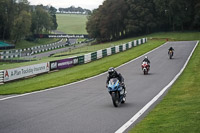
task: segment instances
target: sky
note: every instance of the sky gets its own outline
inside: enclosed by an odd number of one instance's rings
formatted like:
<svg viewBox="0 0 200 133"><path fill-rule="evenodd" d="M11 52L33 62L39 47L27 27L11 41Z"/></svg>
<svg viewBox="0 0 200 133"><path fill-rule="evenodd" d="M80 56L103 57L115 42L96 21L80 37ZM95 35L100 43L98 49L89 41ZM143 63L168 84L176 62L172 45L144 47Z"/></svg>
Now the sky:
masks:
<svg viewBox="0 0 200 133"><path fill-rule="evenodd" d="M43 4L44 6L48 5L52 5L54 7L58 9L59 8L66 8L70 7L70 6L81 7L85 9L89 9L91 10L95 9L99 7L100 4L101 6L104 0L28 0L30 3L30 5L34 5Z"/></svg>

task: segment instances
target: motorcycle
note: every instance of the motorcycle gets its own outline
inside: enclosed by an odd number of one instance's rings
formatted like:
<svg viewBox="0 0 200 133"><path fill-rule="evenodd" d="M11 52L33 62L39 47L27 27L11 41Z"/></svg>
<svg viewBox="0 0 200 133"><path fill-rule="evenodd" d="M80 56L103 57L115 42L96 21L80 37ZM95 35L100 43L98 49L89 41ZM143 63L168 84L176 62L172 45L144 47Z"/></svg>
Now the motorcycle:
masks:
<svg viewBox="0 0 200 133"><path fill-rule="evenodd" d="M172 59L173 53L173 51L171 50L169 50L168 55L169 55L169 59Z"/></svg>
<svg viewBox="0 0 200 133"><path fill-rule="evenodd" d="M108 86L107 86L109 94L111 95L112 99L112 100L114 107L118 107L122 102L122 104L125 103L126 99L126 96L125 91L120 84L118 79L117 78L113 78L111 79L110 80Z"/></svg>
<svg viewBox="0 0 200 133"><path fill-rule="evenodd" d="M149 71L149 64L147 62L143 62L141 66L142 68L142 70L145 76L146 73L147 75Z"/></svg>

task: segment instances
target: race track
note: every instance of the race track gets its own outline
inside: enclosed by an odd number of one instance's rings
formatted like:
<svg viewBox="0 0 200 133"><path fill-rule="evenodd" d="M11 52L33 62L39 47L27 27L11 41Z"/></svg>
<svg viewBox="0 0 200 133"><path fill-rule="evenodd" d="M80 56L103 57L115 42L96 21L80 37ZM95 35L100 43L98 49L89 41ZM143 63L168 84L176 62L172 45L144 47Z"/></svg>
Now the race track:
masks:
<svg viewBox="0 0 200 133"><path fill-rule="evenodd" d="M127 102L118 108L113 107L110 95L108 94L105 84L107 74L103 74L96 77L73 84L55 88L48 91L44 91L28 95L0 100L0 133L113 133L116 131L133 116L143 107L156 95L179 73L197 42L193 41L188 41L184 42L168 42L152 52L149 53L148 56L151 62L151 69L149 75L143 75L141 68L141 64L143 57L137 59L127 64L122 66L117 69L124 76L127 89ZM173 59L169 59L167 54L169 46L173 46L175 53Z"/></svg>

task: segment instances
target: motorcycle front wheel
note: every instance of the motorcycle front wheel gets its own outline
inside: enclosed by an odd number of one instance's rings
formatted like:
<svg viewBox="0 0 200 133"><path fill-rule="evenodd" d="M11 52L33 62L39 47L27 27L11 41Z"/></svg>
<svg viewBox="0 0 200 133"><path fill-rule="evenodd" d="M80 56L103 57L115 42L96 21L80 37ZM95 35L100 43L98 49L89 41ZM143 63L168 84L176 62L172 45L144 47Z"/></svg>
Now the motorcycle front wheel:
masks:
<svg viewBox="0 0 200 133"><path fill-rule="evenodd" d="M112 92L111 94L114 107L118 107L119 105L119 93L115 92Z"/></svg>

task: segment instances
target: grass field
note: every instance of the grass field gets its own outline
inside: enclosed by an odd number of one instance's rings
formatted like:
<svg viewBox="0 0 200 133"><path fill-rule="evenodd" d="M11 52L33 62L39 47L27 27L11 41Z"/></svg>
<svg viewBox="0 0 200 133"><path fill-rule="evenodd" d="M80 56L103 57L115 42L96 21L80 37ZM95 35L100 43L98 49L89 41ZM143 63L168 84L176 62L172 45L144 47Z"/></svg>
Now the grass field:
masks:
<svg viewBox="0 0 200 133"><path fill-rule="evenodd" d="M57 30L60 31L61 31L67 34L87 34L86 27L87 17L86 15L82 15L66 14L56 14L58 26Z"/></svg>
<svg viewBox="0 0 200 133"><path fill-rule="evenodd" d="M146 36L150 38L152 37L153 38L167 38L172 41L184 41L188 40L186 41L195 40L200 40L200 32L159 32L161 33L156 33L148 35Z"/></svg>
<svg viewBox="0 0 200 133"><path fill-rule="evenodd" d="M44 45L48 44L53 43L60 40L61 39L51 39L53 38L49 39L44 39L46 38L42 39L36 39L36 40L32 42L24 40L23 40L16 44L16 48L14 49L20 49L34 47L32 46Z"/></svg>

